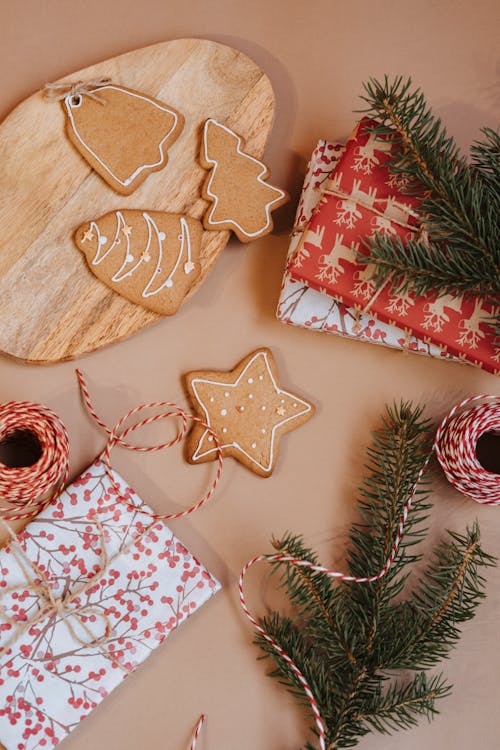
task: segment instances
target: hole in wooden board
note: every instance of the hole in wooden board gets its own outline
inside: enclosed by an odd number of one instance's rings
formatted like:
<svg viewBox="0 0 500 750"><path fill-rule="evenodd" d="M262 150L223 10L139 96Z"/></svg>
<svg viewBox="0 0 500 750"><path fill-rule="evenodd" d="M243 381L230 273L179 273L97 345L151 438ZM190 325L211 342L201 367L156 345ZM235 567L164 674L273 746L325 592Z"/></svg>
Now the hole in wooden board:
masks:
<svg viewBox="0 0 500 750"><path fill-rule="evenodd" d="M33 465L39 460L42 455L42 447L36 435L29 430L17 429L0 441L0 462L5 466L12 468L28 467Z"/></svg>
<svg viewBox="0 0 500 750"><path fill-rule="evenodd" d="M476 445L476 453L479 463L488 471L500 475L500 434L491 432L487 432L480 436Z"/></svg>

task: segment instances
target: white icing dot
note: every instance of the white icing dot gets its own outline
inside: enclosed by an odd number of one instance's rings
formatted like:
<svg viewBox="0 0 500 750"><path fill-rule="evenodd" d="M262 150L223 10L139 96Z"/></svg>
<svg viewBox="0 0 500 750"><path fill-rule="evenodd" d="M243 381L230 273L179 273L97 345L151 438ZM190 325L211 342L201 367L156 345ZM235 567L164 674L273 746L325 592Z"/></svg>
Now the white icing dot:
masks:
<svg viewBox="0 0 500 750"><path fill-rule="evenodd" d="M221 415L223 416L227 415L227 409L222 409L220 412Z"/></svg>
<svg viewBox="0 0 500 750"><path fill-rule="evenodd" d="M107 237L105 236L101 236L99 239L99 244L102 245L106 244L107 242Z"/></svg>
<svg viewBox="0 0 500 750"><path fill-rule="evenodd" d="M215 399L212 395L209 400L211 401L209 402L214 402L215 400Z"/></svg>
<svg viewBox="0 0 500 750"><path fill-rule="evenodd" d="M262 428L261 431L263 434L266 434L267 431L266 428Z"/></svg>
<svg viewBox="0 0 500 750"><path fill-rule="evenodd" d="M254 441L254 444L253 442L251 446L254 450L257 446L257 445Z"/></svg>
<svg viewBox="0 0 500 750"><path fill-rule="evenodd" d="M223 429L222 427L222 431L223 433L227 433L227 429L225 426Z"/></svg>
<svg viewBox="0 0 500 750"><path fill-rule="evenodd" d="M173 285L173 281L170 279L169 279L165 282L165 286L169 288L171 288Z"/></svg>
<svg viewBox="0 0 500 750"><path fill-rule="evenodd" d="M226 391L224 394L224 395L227 399L230 395L230 392Z"/></svg>
<svg viewBox="0 0 500 750"><path fill-rule="evenodd" d="M212 435L209 435L208 437L208 441L211 442L213 442L213 438L214 439Z"/></svg>
<svg viewBox="0 0 500 750"><path fill-rule="evenodd" d="M285 402L285 400L283 399L281 399L281 404L284 404Z"/></svg>
<svg viewBox="0 0 500 750"><path fill-rule="evenodd" d="M158 235L158 236L161 241L165 240L166 236L167 235L163 232L160 232Z"/></svg>
<svg viewBox="0 0 500 750"><path fill-rule="evenodd" d="M252 384L254 382L253 378L249 377L247 382L250 384Z"/></svg>
<svg viewBox="0 0 500 750"><path fill-rule="evenodd" d="M295 402L293 403L293 407L297 408L295 407L297 407L297 403Z"/></svg>
<svg viewBox="0 0 500 750"><path fill-rule="evenodd" d="M259 375L259 379L261 382L264 378L264 377L263 375Z"/></svg>
<svg viewBox="0 0 500 750"><path fill-rule="evenodd" d="M252 393L250 393L249 395L248 393L248 398L251 399L254 397Z"/></svg>
<svg viewBox="0 0 500 750"><path fill-rule="evenodd" d="M264 411L265 411L267 407L265 406L267 405L264 405L260 408Z"/></svg>

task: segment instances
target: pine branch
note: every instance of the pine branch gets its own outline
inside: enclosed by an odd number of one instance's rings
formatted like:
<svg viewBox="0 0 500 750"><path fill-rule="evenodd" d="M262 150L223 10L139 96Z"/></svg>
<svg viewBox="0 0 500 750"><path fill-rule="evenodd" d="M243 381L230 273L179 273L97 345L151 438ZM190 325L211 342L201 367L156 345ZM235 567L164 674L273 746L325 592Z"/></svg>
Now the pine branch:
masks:
<svg viewBox="0 0 500 750"><path fill-rule="evenodd" d="M490 266L477 261L474 247L469 252L465 249L459 254L450 254L444 260L440 253L430 251L429 243L418 239L409 239L404 241L399 237L394 239L382 234L376 234L365 240L363 244L367 251L360 253L358 258L364 263L373 263L374 269L371 277L378 288L390 278L390 290L396 294L412 291L416 296L439 290L439 295L473 295L487 299L496 304L500 304L500 297L498 293L496 280L488 275Z"/></svg>
<svg viewBox="0 0 500 750"><path fill-rule="evenodd" d="M500 194L498 177L500 172L500 137L490 128L483 128L484 139L472 146L472 167L461 155L455 142L429 107L421 90L412 88L412 81L398 77L391 81L386 77L382 83L372 79L366 84L363 99L369 107L364 111L380 123L372 129L377 135L390 137L395 149L388 165L392 172L407 179L406 191L422 198L421 213L431 238L430 242L415 241L406 243L378 235L367 242L368 254L363 254L363 261L375 264L374 280L380 285L390 276L391 287L396 290L413 289L417 295L430 293L480 296L493 305L500 305ZM500 316L495 319L500 326Z"/></svg>
<svg viewBox="0 0 500 750"><path fill-rule="evenodd" d="M483 127L481 132L483 133L483 140L475 141L471 147L471 157L473 166L479 171L481 176L493 189L492 195L495 201L497 208L500 201L498 186L500 179L500 134L492 129L487 127Z"/></svg>
<svg viewBox="0 0 500 750"><path fill-rule="evenodd" d="M435 705L437 700L448 696L451 691L451 687L440 674L428 680L426 674L423 672L418 674L408 683L394 682L384 695L376 694L366 708L363 713L353 717L356 722L366 722L370 727L384 734L389 734L402 728L410 728L416 725L421 715L426 715L429 721L438 713Z"/></svg>
<svg viewBox="0 0 500 750"><path fill-rule="evenodd" d="M422 714L430 720L437 711L436 702L450 693L450 687L441 676L427 677L426 671L448 655L459 639L459 625L472 618L485 593L482 570L494 564L494 559L482 550L477 523L463 535L452 533L438 546L412 593L405 601L401 599L412 565L422 557L415 547L426 534L424 526L429 506L426 484L418 489L392 569L379 581L368 584L337 584L324 574L282 562L272 565L293 606L293 617L285 617L276 612L261 620L262 627L295 662L310 686L326 726L328 750L353 747L370 731L390 732L413 726ZM374 436L373 444L368 453L368 475L360 490L359 508L361 519L352 528L347 562L351 574L358 576L374 575L382 568L389 554L402 512L429 447L428 434L429 422L422 417L422 409L404 403L388 409L382 427ZM309 705L302 686L289 665L263 637L259 636L256 641L275 664L271 675L280 681L302 705ZM275 548L284 554L319 563L317 555L303 543L302 538L288 533L281 540L273 542ZM402 669L417 673L405 680L394 680L394 673ZM310 742L307 750L315 750Z"/></svg>
<svg viewBox="0 0 500 750"><path fill-rule="evenodd" d="M273 570L281 570L280 586L286 589L291 602L296 605L297 613L302 617L308 616L315 621L314 639L321 642L323 636L328 643L334 635L339 647L352 664L356 661L346 641L340 624L333 616L336 599L339 597L339 589L335 587L332 581L321 574L299 566L275 564ZM318 556L306 548L300 538L286 533L281 540L273 540L273 545L277 551L297 558L307 560L313 564L319 564Z"/></svg>

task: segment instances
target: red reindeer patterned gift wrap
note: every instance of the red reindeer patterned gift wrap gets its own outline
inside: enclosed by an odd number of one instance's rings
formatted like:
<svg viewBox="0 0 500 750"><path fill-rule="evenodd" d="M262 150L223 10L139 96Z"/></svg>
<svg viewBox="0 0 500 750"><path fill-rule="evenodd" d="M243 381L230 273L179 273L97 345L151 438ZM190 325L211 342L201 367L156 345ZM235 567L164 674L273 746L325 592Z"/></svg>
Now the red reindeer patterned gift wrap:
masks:
<svg viewBox="0 0 500 750"><path fill-rule="evenodd" d="M345 149L345 145L320 139L311 156L297 210L294 228L290 244L287 261L287 268L284 275L277 311L277 318L286 324L386 346L397 349L441 358L454 359L454 357L429 340L425 341L411 333L408 329L384 322L369 314L364 314L352 307L348 307L337 300L322 293L304 283L291 277L288 268L302 239L303 234L320 200L332 174Z"/></svg>
<svg viewBox="0 0 500 750"><path fill-rule="evenodd" d="M406 195L386 165L390 150L389 141L380 142L368 130L369 121L362 121L352 137L324 189L324 194L304 233L289 265L290 277L362 313L399 327L463 360L495 373L500 370L500 348L493 346L493 330L488 321L496 310L480 301L445 295L416 296L410 293L397 295L390 292L390 284L378 291L370 278L373 268L356 260L356 254L363 251L363 239L378 232L405 239L413 235L418 225L418 198Z"/></svg>
<svg viewBox="0 0 500 750"><path fill-rule="evenodd" d="M52 747L58 743L173 631L219 589L219 584L161 522L151 521L128 505L148 509L130 487L114 472L123 497L117 498L102 464L96 462L27 526L23 533L0 553L0 742L9 750L32 750ZM40 572L49 586L49 591L41 585Z"/></svg>

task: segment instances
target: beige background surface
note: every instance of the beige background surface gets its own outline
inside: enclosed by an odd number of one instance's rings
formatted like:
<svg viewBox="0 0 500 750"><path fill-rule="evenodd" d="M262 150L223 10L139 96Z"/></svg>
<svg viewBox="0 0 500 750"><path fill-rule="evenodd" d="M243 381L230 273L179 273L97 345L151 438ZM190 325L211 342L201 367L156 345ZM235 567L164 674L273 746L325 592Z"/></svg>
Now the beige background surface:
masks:
<svg viewBox="0 0 500 750"><path fill-rule="evenodd" d="M267 153L274 179L293 193L292 205L281 212L277 234L245 247L232 241L202 289L178 315L135 337L77 362L88 376L98 410L109 423L141 400L171 399L185 403L178 376L192 368L230 368L251 349L263 344L273 347L284 382L317 403L317 416L284 440L278 471L270 480L259 479L234 462L226 462L222 486L211 508L172 525L175 531L221 580L225 590L182 627L126 684L119 689L66 741L67 749L184 750L198 714L204 710L210 718L200 750L289 750L305 743L309 721L281 688L268 678L238 604L235 583L242 564L256 553L270 551L269 538L287 529L303 532L327 563L342 564L344 544L369 437L386 402L401 397L427 403L429 415L437 418L466 393L500 392L499 380L477 370L281 326L274 317L290 222L308 154L319 137L344 138L350 131L362 81L371 75L411 74L462 145L468 146L482 124L497 125L499 110L497 39L500 19L497 2L439 2L298 0L240 2L79 0L0 0L0 115L47 81L129 49L180 36L203 36L234 45L253 57L269 74L277 95L277 116ZM474 621L465 627L462 643L444 669L456 688L435 722L389 738L371 735L359 745L367 750L442 748L489 750L498 747L500 576L498 569L489 575L488 598ZM72 362L41 369L2 359L0 363L0 398L45 401L64 418L72 440L72 476L84 468L104 444L102 437L80 406ZM209 482L210 468L184 465L180 450L151 457L116 453L116 466L154 507L164 511L189 502ZM458 529L479 516L487 550L499 552L500 510L477 507L441 482L436 484L431 539L437 539L446 527ZM255 573L250 601L260 613L277 601L271 586ZM161 431L154 429L144 439L159 437Z"/></svg>

